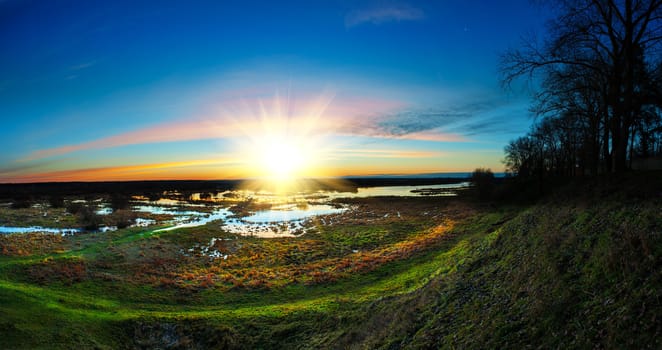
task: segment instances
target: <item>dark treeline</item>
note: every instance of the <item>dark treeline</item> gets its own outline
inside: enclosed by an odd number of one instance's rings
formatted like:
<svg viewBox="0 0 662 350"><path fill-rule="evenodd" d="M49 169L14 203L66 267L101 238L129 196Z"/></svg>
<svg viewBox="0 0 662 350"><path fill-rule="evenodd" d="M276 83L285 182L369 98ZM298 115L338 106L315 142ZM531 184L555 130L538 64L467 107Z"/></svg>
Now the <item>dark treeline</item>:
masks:
<svg viewBox="0 0 662 350"><path fill-rule="evenodd" d="M502 58L504 81L508 84L519 76L540 77L541 87L537 93L533 109L538 119L528 134L510 142L505 149L507 170L522 177L566 177L607 173L621 173L631 168L636 160L662 156L662 0L557 0L546 2L557 17L549 23L548 37L543 42L533 39L527 40L520 49L508 51Z"/></svg>
<svg viewBox="0 0 662 350"><path fill-rule="evenodd" d="M450 184L459 183L470 180L469 176L463 178L461 177L436 177L432 178L418 177L401 177L395 178L373 177L361 177L345 178L344 181L346 181L350 184L356 187L366 187L389 186L422 186L427 185Z"/></svg>
<svg viewBox="0 0 662 350"><path fill-rule="evenodd" d="M201 193L201 197L209 198L214 193L246 187L247 188L259 189L260 181L252 180L184 180L180 181L138 181L116 182L81 182L6 184L0 184L0 199L19 200L18 204L28 206L33 199L47 198L57 206L63 206L62 197L83 197L95 194L102 194L110 196L112 206L118 210L127 206L128 196L137 195L143 195L151 199L159 199L165 191L176 191L184 194ZM469 178L447 178L443 177L435 178L401 177L402 178L358 177L357 178L321 179L306 179L298 180L302 188L321 190L356 192L358 187L393 186L414 186L458 183L469 180Z"/></svg>
<svg viewBox="0 0 662 350"><path fill-rule="evenodd" d="M235 180L220 180L216 181L138 181L116 182L64 182L42 183L12 184L0 184L0 198L16 199L17 197L34 199L55 196L56 199L62 196L84 196L92 194L106 194L113 195L119 198L128 195L144 195L148 196L155 193L160 194L165 191L199 192L208 191L221 191L233 189L237 187L241 181Z"/></svg>

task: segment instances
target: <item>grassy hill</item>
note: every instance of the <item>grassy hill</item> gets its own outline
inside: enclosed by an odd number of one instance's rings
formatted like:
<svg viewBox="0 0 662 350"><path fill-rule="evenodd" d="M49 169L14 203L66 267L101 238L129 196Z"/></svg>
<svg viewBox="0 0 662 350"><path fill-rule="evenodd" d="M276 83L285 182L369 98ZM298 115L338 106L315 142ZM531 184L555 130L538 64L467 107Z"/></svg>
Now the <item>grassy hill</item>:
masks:
<svg viewBox="0 0 662 350"><path fill-rule="evenodd" d="M230 348L558 348L661 348L662 332L662 182L660 174L636 174L629 177L571 184L532 204L494 204L473 202L469 199L421 199L359 200L353 203L374 216L356 218L341 225L319 228L319 232L300 239L264 240L237 237L233 265L201 258L171 259L179 249L193 247L221 234L210 226L159 234L131 228L100 236L81 235L69 240L0 236L0 348L171 348L175 349ZM402 221L381 214L394 208L407 208L424 216L403 213Z"/></svg>
<svg viewBox="0 0 662 350"><path fill-rule="evenodd" d="M426 348L431 347L454 348L605 348L660 349L662 336L662 205L662 188L658 179L645 176L636 176L604 183L577 184L568 187L517 213L515 217L484 234L484 244L473 248L455 273L435 279L419 290L392 300L376 302L365 310L368 315L358 328L342 336L341 342L347 345L359 343L366 348Z"/></svg>

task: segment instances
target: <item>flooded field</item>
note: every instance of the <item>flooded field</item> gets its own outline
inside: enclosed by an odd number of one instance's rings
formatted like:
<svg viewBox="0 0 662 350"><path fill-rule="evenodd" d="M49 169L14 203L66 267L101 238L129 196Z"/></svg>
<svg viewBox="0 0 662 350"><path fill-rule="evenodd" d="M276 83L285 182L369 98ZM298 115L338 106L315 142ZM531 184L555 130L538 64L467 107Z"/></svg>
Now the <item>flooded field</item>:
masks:
<svg viewBox="0 0 662 350"><path fill-rule="evenodd" d="M122 209L113 209L112 198L95 198L91 199L69 198L66 202L68 210L52 208L46 203L35 204L25 212L23 217L11 217L16 210L10 209L11 203L4 203L0 208L0 234L15 234L36 233L70 235L85 232L106 232L125 227L146 227L156 233L211 224L216 224L225 232L246 236L266 238L299 236L311 230L311 218L322 218L322 222L334 222L332 217L351 213L356 208L345 202L350 199L384 196L410 197L433 196L455 196L457 191L469 187L469 182L451 184L420 186L400 186L358 187L355 192L317 191L302 192L280 195L264 191L235 190L212 193L184 193L177 191L165 191L158 199L135 195L128 198ZM93 223L81 228L74 226L64 227L61 221L75 214ZM73 207L82 212L71 213Z"/></svg>

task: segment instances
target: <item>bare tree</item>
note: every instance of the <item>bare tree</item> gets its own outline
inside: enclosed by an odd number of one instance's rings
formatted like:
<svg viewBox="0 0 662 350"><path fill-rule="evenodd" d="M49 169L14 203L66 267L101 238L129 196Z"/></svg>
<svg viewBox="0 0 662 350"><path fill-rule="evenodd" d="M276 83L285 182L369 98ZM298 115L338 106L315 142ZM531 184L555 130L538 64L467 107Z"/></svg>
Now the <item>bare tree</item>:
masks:
<svg viewBox="0 0 662 350"><path fill-rule="evenodd" d="M541 110L571 113L587 120L589 130L587 134L591 157L590 166L595 171L600 154L596 149L602 147L602 160L608 171L621 172L627 170L628 148L632 149L636 127L644 117L648 105L656 103L649 92L653 68L660 59L662 48L662 0L562 0L547 3L560 15L549 23L549 37L543 42L528 40L518 49L506 52L502 58L503 82L508 84L520 76L532 77L540 72L543 79L543 92L539 97Z"/></svg>

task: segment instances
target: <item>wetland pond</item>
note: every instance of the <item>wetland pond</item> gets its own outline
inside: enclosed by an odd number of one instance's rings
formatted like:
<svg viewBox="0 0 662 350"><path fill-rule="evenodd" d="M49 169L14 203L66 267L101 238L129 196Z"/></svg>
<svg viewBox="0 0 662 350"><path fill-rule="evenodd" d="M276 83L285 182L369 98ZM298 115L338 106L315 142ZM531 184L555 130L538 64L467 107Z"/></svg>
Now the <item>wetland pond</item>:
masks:
<svg viewBox="0 0 662 350"><path fill-rule="evenodd" d="M360 187L354 192L316 191L304 192L281 196L262 191L227 191L215 193L199 193L183 194L176 191L164 192L162 198L150 200L141 196L133 196L128 207L132 217L129 227L144 227L155 232L160 232L217 223L222 230L239 235L265 238L288 237L300 236L314 227L313 218L333 215L340 215L353 209L351 205L344 204L334 200L345 198L361 198L381 196L453 196L460 190L469 187L469 182L450 184L418 186L396 186ZM0 234L39 233L69 235L85 232L98 233L117 230L116 226L111 225L101 226L96 230L88 231L75 227L55 228L36 225L16 226L0 226ZM94 213L101 218L115 215L110 203L102 199L88 200L70 199L69 202L93 206ZM47 205L37 204L32 206L32 210L45 218L55 216ZM63 211L62 215L71 215ZM59 222L59 218L54 218L55 222Z"/></svg>

